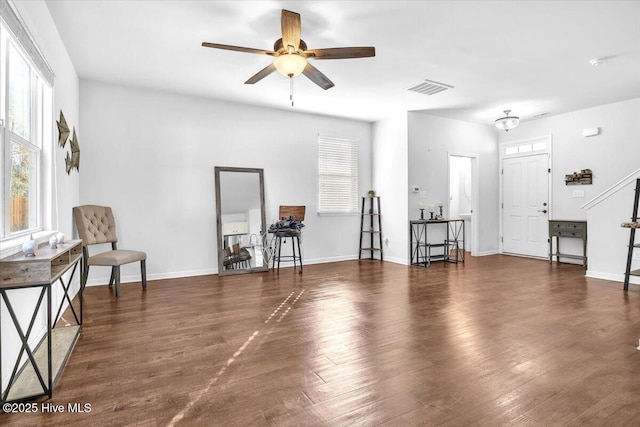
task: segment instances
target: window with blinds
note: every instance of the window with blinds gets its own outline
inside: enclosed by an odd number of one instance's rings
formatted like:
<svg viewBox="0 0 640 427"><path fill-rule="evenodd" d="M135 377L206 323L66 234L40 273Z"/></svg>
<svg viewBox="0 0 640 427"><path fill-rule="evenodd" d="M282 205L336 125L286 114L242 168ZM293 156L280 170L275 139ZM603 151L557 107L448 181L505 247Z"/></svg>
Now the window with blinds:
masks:
<svg viewBox="0 0 640 427"><path fill-rule="evenodd" d="M358 213L358 142L353 140L320 136L318 140L319 170L319 213Z"/></svg>
<svg viewBox="0 0 640 427"><path fill-rule="evenodd" d="M43 172L43 150L45 143L51 148L52 139L53 73L11 4L4 0L0 0L0 66L2 77L0 84L0 135L0 185L2 195L2 200L0 212L0 239L3 244L41 230L43 226L43 193L47 186Z"/></svg>

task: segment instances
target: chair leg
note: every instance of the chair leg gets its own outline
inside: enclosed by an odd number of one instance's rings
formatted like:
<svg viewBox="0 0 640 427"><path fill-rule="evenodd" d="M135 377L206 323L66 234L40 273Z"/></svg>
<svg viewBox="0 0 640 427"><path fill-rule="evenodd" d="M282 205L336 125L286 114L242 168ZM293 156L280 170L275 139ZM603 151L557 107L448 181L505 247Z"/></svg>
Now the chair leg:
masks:
<svg viewBox="0 0 640 427"><path fill-rule="evenodd" d="M146 277L146 260L141 260L141 271L142 285L142 289L145 290L146 290L147 286Z"/></svg>
<svg viewBox="0 0 640 427"><path fill-rule="evenodd" d="M279 275L280 260L281 254L281 252L282 239L279 235L277 239L278 251L278 260L277 271Z"/></svg>
<svg viewBox="0 0 640 427"><path fill-rule="evenodd" d="M84 266L82 278L82 284L81 284L83 288L85 287L88 279L89 265L86 264L86 262L83 264L85 264Z"/></svg>
<svg viewBox="0 0 640 427"><path fill-rule="evenodd" d="M294 268L294 273L297 269L296 259L295 244L295 238L293 237L291 237L291 242L293 258Z"/></svg>
<svg viewBox="0 0 640 427"><path fill-rule="evenodd" d="M303 272L303 264L301 252L301 248L300 243L299 236L296 236L297 243L298 249L298 258L300 262L300 269L299 273L302 274ZM295 257L295 253L294 251L294 255Z"/></svg>
<svg viewBox="0 0 640 427"><path fill-rule="evenodd" d="M120 295L120 267L118 266L116 267L115 268L115 289L116 297L119 297Z"/></svg>
<svg viewBox="0 0 640 427"><path fill-rule="evenodd" d="M116 267L114 266L112 266L112 269L109 283L109 287L111 287L113 285L115 278L115 271Z"/></svg>

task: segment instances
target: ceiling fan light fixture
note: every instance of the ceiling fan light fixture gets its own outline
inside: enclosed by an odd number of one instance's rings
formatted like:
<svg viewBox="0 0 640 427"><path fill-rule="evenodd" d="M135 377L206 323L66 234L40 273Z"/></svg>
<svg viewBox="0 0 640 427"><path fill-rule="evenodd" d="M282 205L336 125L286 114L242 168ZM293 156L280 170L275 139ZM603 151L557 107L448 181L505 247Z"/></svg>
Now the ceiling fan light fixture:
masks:
<svg viewBox="0 0 640 427"><path fill-rule="evenodd" d="M290 77L290 82L293 83L293 77L303 74L315 84L324 90L329 89L335 85L331 80L311 64L307 62L307 58L312 57L316 60L321 59L326 60L375 57L375 48L370 46L356 47L342 47L307 50L307 44L300 38L301 32L301 19L299 13L282 9L281 18L281 31L282 37L275 41L273 51L230 45L206 42L201 43L203 47L264 55L268 55L273 58L273 62L248 79L244 84L255 84L275 71L286 77Z"/></svg>
<svg viewBox="0 0 640 427"><path fill-rule="evenodd" d="M509 114L511 110L504 110L505 116L495 120L495 125L497 129L503 130L507 132L512 129L518 126L519 122L519 117L515 116L510 116Z"/></svg>
<svg viewBox="0 0 640 427"><path fill-rule="evenodd" d="M282 75L286 77L295 77L301 74L305 68L307 64L307 59L303 56L299 54L295 53L285 53L276 57L273 63L277 71Z"/></svg>

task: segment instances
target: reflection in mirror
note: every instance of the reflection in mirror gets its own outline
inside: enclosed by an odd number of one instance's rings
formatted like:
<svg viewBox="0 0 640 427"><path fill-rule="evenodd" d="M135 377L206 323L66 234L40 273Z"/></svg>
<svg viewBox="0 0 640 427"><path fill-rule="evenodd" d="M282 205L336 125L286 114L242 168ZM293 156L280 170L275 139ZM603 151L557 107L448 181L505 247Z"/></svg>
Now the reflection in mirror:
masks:
<svg viewBox="0 0 640 427"><path fill-rule="evenodd" d="M247 168L215 167L216 185L216 201L218 244L218 269L220 274L234 274L255 271L265 271L268 267L264 257L263 232L266 228L266 223L264 207L263 169Z"/></svg>

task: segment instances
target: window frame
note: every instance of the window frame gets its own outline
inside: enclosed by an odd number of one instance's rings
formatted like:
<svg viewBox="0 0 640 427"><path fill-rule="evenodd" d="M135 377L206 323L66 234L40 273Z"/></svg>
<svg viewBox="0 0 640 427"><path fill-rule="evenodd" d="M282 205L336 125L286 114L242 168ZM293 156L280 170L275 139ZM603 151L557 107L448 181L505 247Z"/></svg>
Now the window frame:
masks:
<svg viewBox="0 0 640 427"><path fill-rule="evenodd" d="M3 209L0 209L0 242L9 246L12 241L43 230L43 214L44 210L43 201L43 161L44 133L45 89L54 90L42 76L33 60L20 43L13 35L5 22L0 22L0 160L2 167L0 182L2 190ZM11 144L16 144L35 154L35 164L32 170L35 174L33 188L34 193L31 205L35 204L34 223L25 229L12 232L10 228L11 218ZM10 57L9 52L10 46L29 65L29 100L30 104L29 119L29 140L15 133L10 129L9 116L9 77Z"/></svg>
<svg viewBox="0 0 640 427"><path fill-rule="evenodd" d="M339 137L334 137L319 135L318 138L318 209L317 211L319 215L354 215L359 213L359 154L360 148L358 139ZM351 153L345 161L346 163L350 163L350 175L339 175L327 173L323 173L322 166L322 154L323 144L349 144L345 151L350 151ZM349 190L344 193L351 198L350 206L339 209L326 205L327 201L323 196L323 184L328 180L322 178L331 176L346 176L352 181Z"/></svg>

